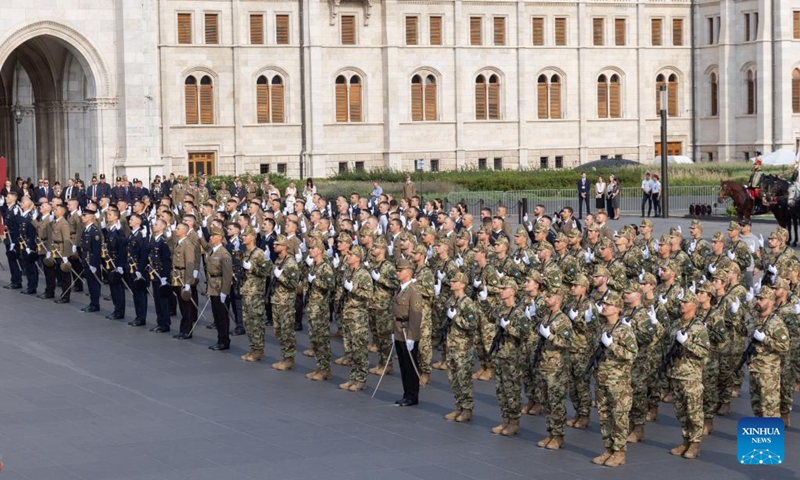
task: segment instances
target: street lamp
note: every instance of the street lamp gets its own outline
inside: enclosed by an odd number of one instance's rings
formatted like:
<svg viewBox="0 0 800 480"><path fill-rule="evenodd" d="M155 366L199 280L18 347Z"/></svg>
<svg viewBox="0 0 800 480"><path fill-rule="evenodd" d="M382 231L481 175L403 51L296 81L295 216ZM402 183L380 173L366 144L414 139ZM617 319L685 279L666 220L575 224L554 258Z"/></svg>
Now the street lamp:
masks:
<svg viewBox="0 0 800 480"><path fill-rule="evenodd" d="M23 118L23 113L21 108L18 104L14 106L13 114L15 122L19 125L22 122Z"/></svg>
<svg viewBox="0 0 800 480"><path fill-rule="evenodd" d="M669 205L668 182L668 170L667 147L667 104L668 98L666 85L662 84L660 88L660 106L661 128L661 165L662 187L661 192L662 200L661 204L662 208L662 218L669 218Z"/></svg>

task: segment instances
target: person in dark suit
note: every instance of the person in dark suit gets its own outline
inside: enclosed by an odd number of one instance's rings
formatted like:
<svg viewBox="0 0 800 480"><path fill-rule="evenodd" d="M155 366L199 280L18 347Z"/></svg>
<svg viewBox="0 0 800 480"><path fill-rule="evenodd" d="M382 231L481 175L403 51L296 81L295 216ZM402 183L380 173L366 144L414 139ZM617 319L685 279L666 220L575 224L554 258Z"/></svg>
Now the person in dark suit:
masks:
<svg viewBox="0 0 800 480"><path fill-rule="evenodd" d="M176 182L174 173L170 173L169 179L165 180L161 183L161 196L170 196L172 189L172 187Z"/></svg>
<svg viewBox="0 0 800 480"><path fill-rule="evenodd" d="M577 219L579 220L584 216L582 211L584 203L585 203L587 211L587 215L591 214L591 210L589 202L590 190L590 183L587 178L586 172L581 172L581 178L577 181L579 211Z"/></svg>
<svg viewBox="0 0 800 480"><path fill-rule="evenodd" d="M37 195L36 202L38 205L40 198L46 198L47 202L51 202L54 196L54 192L52 188L51 188L49 184L49 180L44 179L39 187L37 191Z"/></svg>
<svg viewBox="0 0 800 480"><path fill-rule="evenodd" d="M66 201L72 199L76 199L78 195L78 188L76 188L74 180L70 178L68 180L66 188L63 189L62 194L62 200Z"/></svg>
<svg viewBox="0 0 800 480"><path fill-rule="evenodd" d="M105 174L100 174L99 179L98 185L99 193L98 197L109 196L110 198L111 192L111 186L106 182L106 178Z"/></svg>

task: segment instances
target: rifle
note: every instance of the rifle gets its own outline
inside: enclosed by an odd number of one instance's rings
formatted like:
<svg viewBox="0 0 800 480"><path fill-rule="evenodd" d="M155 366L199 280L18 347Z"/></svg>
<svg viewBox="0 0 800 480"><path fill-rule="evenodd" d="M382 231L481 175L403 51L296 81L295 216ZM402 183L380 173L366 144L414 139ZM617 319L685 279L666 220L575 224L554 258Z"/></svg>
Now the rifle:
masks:
<svg viewBox="0 0 800 480"><path fill-rule="evenodd" d="M492 357L495 352L502 346L506 343L507 339L505 333L505 329L504 329L498 325L496 327L496 333L493 338L489 353L489 356ZM517 307L515 304L509 311L507 315L500 318L511 318L514 311Z"/></svg>
<svg viewBox="0 0 800 480"><path fill-rule="evenodd" d="M531 368L534 372L541 360L542 353L546 340L540 334L539 337L536 348L534 352L533 358L531 362ZM549 323L548 326L549 328Z"/></svg>
<svg viewBox="0 0 800 480"><path fill-rule="evenodd" d="M662 373L666 372L668 368L674 366L675 360L683 357L684 352L683 345L677 341L677 334L676 338L673 342L670 348L666 354L663 360L659 371ZM684 331L688 331L695 322L696 318L695 316ZM679 329L679 332L683 332L685 329ZM705 316L707 318L711 311Z"/></svg>
<svg viewBox="0 0 800 480"><path fill-rule="evenodd" d="M450 328L451 328L453 321L448 317L440 332L440 340L437 347L441 347L446 344L446 343ZM452 307L449 301L448 301L445 307L445 312L448 312Z"/></svg>
<svg viewBox="0 0 800 480"><path fill-rule="evenodd" d="M752 357L756 355L756 343L755 339L751 339L735 369L734 370L734 375L738 376L745 364L749 365L752 361ZM755 330L762 330L765 326L771 316L770 316Z"/></svg>

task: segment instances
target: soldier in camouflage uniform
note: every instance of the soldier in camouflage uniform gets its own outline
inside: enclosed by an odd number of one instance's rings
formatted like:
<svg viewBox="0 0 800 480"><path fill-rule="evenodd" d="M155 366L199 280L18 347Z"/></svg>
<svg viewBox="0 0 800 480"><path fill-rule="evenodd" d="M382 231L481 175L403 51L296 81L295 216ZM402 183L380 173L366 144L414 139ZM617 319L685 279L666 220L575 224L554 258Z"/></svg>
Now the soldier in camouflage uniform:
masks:
<svg viewBox="0 0 800 480"><path fill-rule="evenodd" d="M776 299L775 310L785 324L790 341L795 338L800 334L800 326L798 322L798 313L800 313L800 303L797 298L790 294L790 284L786 278L780 277L775 281L774 288ZM791 365L791 349L780 355L780 413L786 428L790 426L790 416L793 406L793 395L794 377Z"/></svg>
<svg viewBox="0 0 800 480"><path fill-rule="evenodd" d="M725 240L722 232L715 232L712 236L710 246L710 253L705 260L705 267L703 273L707 278L711 278L717 269L722 269L729 271L730 264L732 263L725 252Z"/></svg>
<svg viewBox="0 0 800 480"><path fill-rule="evenodd" d="M312 237L308 242L308 256L314 260L307 272L306 280L308 284L305 295L305 309L308 320L310 345L316 362L316 370L306 374L306 378L316 381L322 381L328 379L331 375L330 365L331 357L329 310L330 298L336 286L334 272L329 260L324 254L325 248L321 240Z"/></svg>
<svg viewBox="0 0 800 480"><path fill-rule="evenodd" d="M544 297L541 293L543 282L541 274L535 270L530 270L524 284L525 296L521 303L525 308L524 313L531 333L526 336L523 348L523 364L528 366L533 359L533 355L539 336L532 333L538 329L542 315L546 313L546 308L544 302ZM542 406L545 400L544 395L545 385L539 370L525 367L523 371L523 382L528 403L521 410L522 414L537 415L542 414Z"/></svg>
<svg viewBox="0 0 800 480"><path fill-rule="evenodd" d="M373 300L374 290L372 280L369 273L361 264L365 254L361 246L354 246L347 260L349 269L343 281L343 286L346 293L343 308L342 323L344 328L343 339L345 354L351 369L348 381L340 385L340 389L356 392L364 389L367 380L368 368L369 315L367 305Z"/></svg>
<svg viewBox="0 0 800 480"><path fill-rule="evenodd" d="M769 254L764 256L760 267L764 272L765 279L761 282L771 284L780 275L792 269L794 263L798 261L794 251L786 246L784 237L777 230L770 233L768 239L769 249Z"/></svg>
<svg viewBox="0 0 800 480"><path fill-rule="evenodd" d="M585 251L581 248L582 238L582 234L576 230L572 230L567 236L568 241L567 258L560 260L556 257L556 261L565 274L582 273L589 275L584 259Z"/></svg>
<svg viewBox="0 0 800 480"><path fill-rule="evenodd" d="M498 295L499 291L500 280L494 267L488 263L488 248L484 243L480 243L474 247L474 256L476 263L476 267L472 281L474 299L479 306L481 313L476 343L477 355L480 362L480 369L473 375L473 379L484 380L491 380L493 373L493 368L489 354L491 343L495 333L495 328L491 317L493 312L500 304Z"/></svg>
<svg viewBox="0 0 800 480"><path fill-rule="evenodd" d="M518 285L521 287L524 281L527 271L535 261L535 251L528 246L528 235L525 227L519 226L516 231L514 238L514 242L516 249L513 256L513 260L516 267L520 272L520 277ZM522 292L521 288L518 292Z"/></svg>
<svg viewBox="0 0 800 480"><path fill-rule="evenodd" d="M333 303L333 311L339 330L330 337L334 338L341 338L342 334L341 327L342 307L342 303L344 292L342 286L347 268L347 258L350 254L350 250L353 245L352 238L347 232L341 232L336 236L335 247L336 252L331 259L331 264L333 268L336 281L336 288L334 292ZM345 355L334 360L334 364L347 366L347 360Z"/></svg>
<svg viewBox="0 0 800 480"><path fill-rule="evenodd" d="M698 282L701 278L700 272L695 269L691 259L687 253L682 248L683 239L682 234L679 230L672 228L669 236L670 248L670 258L676 262L680 271L678 281L684 285L688 285L693 281Z"/></svg>
<svg viewBox="0 0 800 480"><path fill-rule="evenodd" d="M596 347L594 341L591 345L595 348L601 348L604 353L597 365L597 406L601 433L605 450L602 454L592 460L593 464L613 467L624 465L626 458L626 440L629 429L629 414L632 403L631 374L632 365L637 354L637 346L636 337L629 325L620 318L623 304L619 294L611 292L603 301L601 314L605 319L601 335Z"/></svg>
<svg viewBox="0 0 800 480"><path fill-rule="evenodd" d="M642 271L643 257L640 249L633 248L632 237L628 228L621 229L619 235L614 237L613 241L616 248L616 254L614 259L612 265L619 263L623 266L624 275L630 280L635 280ZM614 275L614 268L609 269Z"/></svg>
<svg viewBox="0 0 800 480"><path fill-rule="evenodd" d="M686 252L689 256L695 270L700 272L700 274L708 276L707 267L707 263L712 254L710 243L702 237L703 229L702 223L698 220L692 220L689 229L691 240L687 242L687 247Z"/></svg>
<svg viewBox="0 0 800 480"><path fill-rule="evenodd" d="M664 338L667 326L671 324L669 317L665 308L657 299L655 293L657 281L652 273L646 272L639 277L639 286L642 297L642 304L647 308L648 318L656 330L654 338L649 350L649 363L647 384L649 409L645 421L656 421L658 414L658 409L661 399L661 391L659 383L659 372L664 354ZM655 323L653 324L652 312L655 312Z"/></svg>
<svg viewBox="0 0 800 480"><path fill-rule="evenodd" d="M434 295L432 309L434 322L432 336L443 347L442 352L442 359L438 362L432 365L432 367L440 370L446 370L448 365L446 344L440 341L443 328L448 320L445 307L451 295L450 288L450 280L459 270L457 265L450 257L450 244L441 239L437 239L434 244L434 248L436 263L436 269L435 273L437 282L434 286Z"/></svg>
<svg viewBox="0 0 800 480"><path fill-rule="evenodd" d="M598 321L594 306L587 294L589 280L582 272L565 278L570 288L570 297L564 302L563 309L567 314L572 324L572 339L569 349L569 393L575 413L575 417L566 421L566 425L578 429L584 429L588 427L590 420L591 392L589 379L584 380L583 375L593 351L593 346L595 342Z"/></svg>
<svg viewBox="0 0 800 480"><path fill-rule="evenodd" d="M561 270L553 259L554 251L552 245L548 242L543 242L536 248L536 255L539 261L535 268L536 268L549 285L561 285L563 282L563 275Z"/></svg>
<svg viewBox="0 0 800 480"><path fill-rule="evenodd" d="M379 360L377 366L369 370L372 374L380 375L385 365L390 364L386 368L386 374L393 374L393 366L389 357L392 348L391 337L393 325L393 319L391 309L391 303L392 297L399 285L394 264L387 257L388 244L384 237L379 237L373 242L372 253L372 259L370 263L370 275L373 281L374 289L374 301L370 302L369 312L371 318L375 325L375 331L374 340L376 345Z"/></svg>
<svg viewBox="0 0 800 480"><path fill-rule="evenodd" d="M547 425L548 436L537 443L538 447L553 450L561 449L564 444L564 434L566 419L566 406L567 384L569 376L569 349L572 339L572 322L561 310L566 290L561 284L550 284L549 289L545 293L545 305L547 310L538 329L539 336L532 366L540 371L546 385L545 404L549 411L546 421Z"/></svg>
<svg viewBox="0 0 800 480"><path fill-rule="evenodd" d="M786 324L790 334L790 350L792 377L796 380L792 391L796 392L800 391L800 325L796 324L800 321L800 317L795 317L794 322L787 321ZM792 289L790 296L792 303L796 303L796 300L800 299L800 262L794 264L788 273L790 280L790 285Z"/></svg>
<svg viewBox="0 0 800 480"><path fill-rule="evenodd" d="M651 378L650 367L651 369L650 350L657 337L657 315L653 306L649 308L642 305L640 283L633 281L627 284L623 291L623 299L625 306L622 322L631 328L635 338L637 352L631 367L631 390L632 400L630 406L630 423L632 427L626 442L635 443L643 441L645 436L644 427L649 406L648 391L648 383Z"/></svg>
<svg viewBox="0 0 800 480"><path fill-rule="evenodd" d="M641 237L635 239L635 246L639 249L642 254L642 267L647 272L655 274L657 270L658 266L656 265L655 258L657 255L656 240L653 236L653 222L649 219L642 219L639 229L639 233Z"/></svg>
<svg viewBox="0 0 800 480"><path fill-rule="evenodd" d="M283 235L279 235L274 243L274 249L278 256L273 271L273 278L270 285L274 328L275 334L280 345L281 361L274 363L271 367L282 372L293 368L296 351L296 342L294 326L295 314L295 304L297 287L300 280L300 269L294 256L290 253L288 239Z"/></svg>
<svg viewBox="0 0 800 480"><path fill-rule="evenodd" d="M252 362L259 361L264 356L265 336L265 328L264 324L265 304L263 294L266 288L266 280L271 275L272 263L262 250L256 247L256 234L253 228L248 226L244 230L242 237L245 250L242 256L242 267L244 271L244 280L240 288L243 301L242 306L243 318L250 344L250 351L242 356L242 360Z"/></svg>
<svg viewBox="0 0 800 480"><path fill-rule="evenodd" d="M704 402L704 410L713 407L714 411L721 415L726 415L730 410L730 406L732 386L732 373L742 351L736 352L734 338L736 325L744 324L743 313L743 299L738 296L743 287L736 279L731 287L729 280L731 274L729 269L735 269L738 273L738 265L730 262L727 269L717 268L708 282L713 288L716 299L713 309L714 322L709 325L709 334L711 345L709 364L716 364L715 385L706 384L706 398L715 401L714 405ZM704 374L710 371L707 364ZM719 320L723 322L721 326ZM713 424L708 427L713 428Z"/></svg>
<svg viewBox="0 0 800 480"><path fill-rule="evenodd" d="M418 367L420 371L420 381L422 385L427 385L430 381L432 354L432 303L434 295L435 277L433 273L426 263L428 250L423 244L419 244L413 247L411 254L411 260L415 267L414 279L423 299L423 313L421 329L421 336L418 347L420 360Z"/></svg>
<svg viewBox="0 0 800 480"><path fill-rule="evenodd" d="M775 293L770 287L764 286L756 296L756 308L758 312L758 318L750 341L755 343L755 350L749 364L751 405L754 417L780 417L780 385L781 355L788 352L790 344L788 333L785 324L775 309Z"/></svg>
<svg viewBox="0 0 800 480"><path fill-rule="evenodd" d="M473 337L477 330L480 315L477 305L465 293L466 285L470 283L468 276L461 272L456 272L449 280L452 293L445 306L448 321L446 325L446 335L448 374L448 378L455 400L455 410L444 416L447 421L467 422L471 419L474 406L474 388L471 376L474 368L474 346Z"/></svg>
<svg viewBox="0 0 800 480"><path fill-rule="evenodd" d="M746 243L739 238L741 231L741 226L736 221L731 221L728 228L728 233L730 241L728 249L726 252L728 258L739 265L740 271L745 272L753 262L753 258L749 248Z"/></svg>
<svg viewBox="0 0 800 480"><path fill-rule="evenodd" d="M719 350L725 346L728 334L724 319L725 311L725 301L719 301L712 307L712 301L717 294L714 284L710 282L705 282L697 288L698 308L696 314L706 327L709 338L709 350L707 360L704 365L702 379L704 385L703 398L703 409L704 419L703 436L713 433L713 420L719 405L718 387L719 383Z"/></svg>
<svg viewBox="0 0 800 480"><path fill-rule="evenodd" d="M696 317L697 296L686 289L679 300L680 318L670 334L670 348L668 353L678 351L667 364L666 373L674 400L675 415L681 426L683 440L682 444L672 449L671 454L694 460L699 454L699 447L702 439L703 423L703 395L702 372L710 347L708 333L700 318Z"/></svg>
<svg viewBox="0 0 800 480"><path fill-rule="evenodd" d="M524 308L516 304L517 283L512 278L505 278L498 287L499 293L500 305L495 309L490 318L494 320L496 332L494 342L497 350L491 352L495 374L497 402L500 408L503 418L503 422L492 429L492 433L511 437L519 432L519 418L521 414L521 381L522 369L526 368L523 357L523 339L527 333L528 325L524 312Z"/></svg>

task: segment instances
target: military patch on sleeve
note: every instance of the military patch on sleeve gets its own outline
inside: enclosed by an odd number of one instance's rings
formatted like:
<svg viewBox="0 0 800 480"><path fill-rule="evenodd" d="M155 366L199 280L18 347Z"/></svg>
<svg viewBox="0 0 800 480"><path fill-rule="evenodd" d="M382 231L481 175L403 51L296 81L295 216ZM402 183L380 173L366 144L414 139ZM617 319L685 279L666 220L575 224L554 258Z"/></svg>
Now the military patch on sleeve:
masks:
<svg viewBox="0 0 800 480"><path fill-rule="evenodd" d="M99 241L100 239L99 235L96 235L95 238L96 241Z"/></svg>

